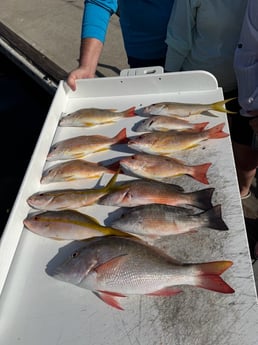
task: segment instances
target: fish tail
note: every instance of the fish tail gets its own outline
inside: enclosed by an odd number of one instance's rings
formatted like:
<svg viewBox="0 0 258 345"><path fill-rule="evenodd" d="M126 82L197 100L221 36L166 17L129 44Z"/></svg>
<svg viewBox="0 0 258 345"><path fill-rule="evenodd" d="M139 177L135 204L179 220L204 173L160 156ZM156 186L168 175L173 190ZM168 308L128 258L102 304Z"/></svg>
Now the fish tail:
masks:
<svg viewBox="0 0 258 345"><path fill-rule="evenodd" d="M230 111L228 110L224 107L226 103L227 103L232 100L236 99L236 97L232 97L234 98L231 98L217 102L212 104L212 109L220 112L226 112L232 114L238 113L236 112Z"/></svg>
<svg viewBox="0 0 258 345"><path fill-rule="evenodd" d="M124 111L124 117L132 117L136 115L135 111L136 107L132 107Z"/></svg>
<svg viewBox="0 0 258 345"><path fill-rule="evenodd" d="M126 128L123 128L114 138L113 136L113 140L117 143L127 143L128 141L127 135L126 132Z"/></svg>
<svg viewBox="0 0 258 345"><path fill-rule="evenodd" d="M228 230L228 228L224 221L223 221L221 213L221 205L217 205L215 206L207 211L206 211L203 213L202 214L203 218L205 218L207 222L207 226L214 229L219 230Z"/></svg>
<svg viewBox="0 0 258 345"><path fill-rule="evenodd" d="M224 127L225 123L220 123L222 124L219 124L207 130L208 132L208 138L210 139L214 139L228 137L229 135L229 134L222 131L223 127Z"/></svg>
<svg viewBox="0 0 258 345"><path fill-rule="evenodd" d="M212 163L204 163L206 164L199 165L192 167L194 168L192 176L193 177L198 181L204 184L209 184L207 177L207 172Z"/></svg>
<svg viewBox="0 0 258 345"><path fill-rule="evenodd" d="M212 208L212 201L211 203L212 196L214 192L215 188L208 188L200 190L193 192L189 192L192 194L193 198L193 200L191 200L191 204L192 204L196 207L205 210Z"/></svg>
<svg viewBox="0 0 258 345"><path fill-rule="evenodd" d="M220 276L227 269L232 266L233 262L231 261L214 261L216 262L211 262L202 264L198 264L198 273L196 279L195 285L201 288L222 293L234 293L234 289L229 286Z"/></svg>
<svg viewBox="0 0 258 345"><path fill-rule="evenodd" d="M201 132L209 123L210 122L201 122L203 123L198 123L194 124L193 128L196 130Z"/></svg>

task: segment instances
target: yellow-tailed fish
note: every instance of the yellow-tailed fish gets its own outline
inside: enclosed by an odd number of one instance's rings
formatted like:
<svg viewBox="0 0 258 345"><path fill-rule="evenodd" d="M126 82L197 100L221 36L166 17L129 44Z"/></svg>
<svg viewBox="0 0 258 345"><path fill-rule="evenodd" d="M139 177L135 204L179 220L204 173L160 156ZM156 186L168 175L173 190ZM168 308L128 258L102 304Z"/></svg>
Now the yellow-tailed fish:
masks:
<svg viewBox="0 0 258 345"><path fill-rule="evenodd" d="M61 211L47 211L40 213L36 213L30 214L25 218L23 222L26 228L32 232L36 234L41 236L58 240L81 240L97 236L112 235L129 236L118 230L108 227L102 225L94 218L90 216L74 210L63 210Z"/></svg>
<svg viewBox="0 0 258 345"><path fill-rule="evenodd" d="M103 151L109 149L112 145L124 143L128 142L126 134L126 128L123 128L118 134L111 138L101 135L84 135L71 138L60 141L52 145L49 152L47 156L48 161L58 160L79 159L96 152Z"/></svg>
<svg viewBox="0 0 258 345"><path fill-rule="evenodd" d="M88 108L83 108L62 117L59 122L59 126L82 127L88 127L95 126L103 124L111 124L117 121L122 118L135 116L135 107L130 108L123 111L118 111L115 109L110 109Z"/></svg>
<svg viewBox="0 0 258 345"><path fill-rule="evenodd" d="M85 245L72 252L62 263L53 268L47 267L46 272L55 278L63 281L91 291L109 305L118 309L123 309L118 298L133 295L164 296L173 296L183 291L184 286L188 285L221 293L227 294L234 293L234 289L223 280L222 273L232 266L233 262L224 260L218 261L198 263L187 263L179 262L159 249L139 239L116 236L103 236L86 240Z"/></svg>
<svg viewBox="0 0 258 345"><path fill-rule="evenodd" d="M127 232L144 239L144 240L153 239L157 239L166 236L183 234L189 232L193 232L202 229L228 230L227 226L222 218L221 211L221 205L216 205L208 210L197 213L192 210L192 209L174 206L158 204L150 204L148 205L142 205L126 209L119 217L111 222L111 226L119 230Z"/></svg>
<svg viewBox="0 0 258 345"><path fill-rule="evenodd" d="M153 115L136 123L133 129L136 132L145 132L160 131L177 130L181 131L182 130L186 130L199 132L203 130L208 124L208 122L195 123L191 123L191 122L185 119L179 118L174 116L158 115Z"/></svg>
<svg viewBox="0 0 258 345"><path fill-rule="evenodd" d="M151 114L158 115L173 115L185 117L198 114L212 110L221 112L234 113L236 112L229 111L225 108L225 104L232 100L236 98L230 98L225 100L224 100L213 103L207 104L182 103L172 102L163 102L152 104L141 109L137 110L137 113L145 115Z"/></svg>
<svg viewBox="0 0 258 345"><path fill-rule="evenodd" d="M124 181L116 188L116 186L105 195L98 200L98 204L109 206L126 207L131 207L155 203L176 206L190 206L205 210L209 209L213 206L211 201L214 190L214 188L208 188L191 192L184 192L183 188L179 186L151 180L137 179L136 180Z"/></svg>
<svg viewBox="0 0 258 345"><path fill-rule="evenodd" d="M77 180L86 179L92 178L92 179L101 177L105 173L110 173L114 174L115 173L114 169L109 168L104 166L99 163L91 162L81 159L74 159L76 160L71 160L56 164L45 170L42 175L41 180L41 184L46 184L58 182L68 182Z"/></svg>
<svg viewBox="0 0 258 345"><path fill-rule="evenodd" d="M125 174L132 174L136 176L155 180L163 182L170 183L173 178L177 176L184 175L188 175L201 183L208 184L207 172L212 163L208 163L197 165L191 166L184 163L183 161L170 157L158 155L153 155L145 153L139 153L131 156L125 157L120 160L120 165Z"/></svg>
<svg viewBox="0 0 258 345"><path fill-rule="evenodd" d="M224 138L229 136L229 134L222 131L225 124L221 123L209 129L204 130L200 132L178 131L156 132L144 133L129 140L128 145L129 147L138 151L144 152L152 154L165 155L169 155L173 152L189 149L198 146L200 142L210 139L215 139Z"/></svg>
<svg viewBox="0 0 258 345"><path fill-rule="evenodd" d="M115 174L106 185L106 186L98 188L76 189L66 189L49 191L43 192L39 192L32 195L27 199L27 203L32 207L36 209L43 210L55 210L76 209L93 204L102 196L106 194L110 189L114 185L117 178L117 174Z"/></svg>

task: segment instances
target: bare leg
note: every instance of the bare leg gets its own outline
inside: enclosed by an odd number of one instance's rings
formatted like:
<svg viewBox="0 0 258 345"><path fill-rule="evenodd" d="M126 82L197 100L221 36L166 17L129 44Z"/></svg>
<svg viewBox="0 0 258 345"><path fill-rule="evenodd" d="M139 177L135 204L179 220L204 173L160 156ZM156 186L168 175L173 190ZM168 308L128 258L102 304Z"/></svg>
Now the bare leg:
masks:
<svg viewBox="0 0 258 345"><path fill-rule="evenodd" d="M237 173L240 192L240 194L242 197L247 195L249 193L252 181L256 173L256 170L258 166L258 151L252 149L249 146L236 143L232 141L234 154Z"/></svg>

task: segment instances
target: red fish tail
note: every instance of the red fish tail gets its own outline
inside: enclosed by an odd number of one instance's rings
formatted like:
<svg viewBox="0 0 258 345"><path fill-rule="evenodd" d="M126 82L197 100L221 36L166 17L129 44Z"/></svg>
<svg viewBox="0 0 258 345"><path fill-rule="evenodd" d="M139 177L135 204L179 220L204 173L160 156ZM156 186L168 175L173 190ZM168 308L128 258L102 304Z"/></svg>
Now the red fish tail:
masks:
<svg viewBox="0 0 258 345"><path fill-rule="evenodd" d="M126 128L123 128L117 135L113 137L113 139L115 142L116 143L127 143L128 141L127 135L126 132Z"/></svg>
<svg viewBox="0 0 258 345"><path fill-rule="evenodd" d="M192 177L193 177L198 181L204 184L209 184L207 177L207 172L212 163L206 163L204 164L195 166L193 172Z"/></svg>
<svg viewBox="0 0 258 345"><path fill-rule="evenodd" d="M223 293L234 293L234 289L229 286L220 276L227 269L232 266L233 262L231 261L214 261L216 262L211 262L198 265L199 269L197 280L195 285L202 288L209 290L218 292Z"/></svg>
<svg viewBox="0 0 258 345"><path fill-rule="evenodd" d="M229 135L229 134L222 131L223 127L224 127L225 123L222 123L213 127L208 130L208 138L210 139L214 139L228 137Z"/></svg>
<svg viewBox="0 0 258 345"><path fill-rule="evenodd" d="M201 122L203 123L198 123L194 124L193 128L199 132L200 132L210 123L208 122Z"/></svg>
<svg viewBox="0 0 258 345"><path fill-rule="evenodd" d="M132 117L136 115L135 111L136 107L132 107L130 108L126 110L125 109L124 116L125 117Z"/></svg>

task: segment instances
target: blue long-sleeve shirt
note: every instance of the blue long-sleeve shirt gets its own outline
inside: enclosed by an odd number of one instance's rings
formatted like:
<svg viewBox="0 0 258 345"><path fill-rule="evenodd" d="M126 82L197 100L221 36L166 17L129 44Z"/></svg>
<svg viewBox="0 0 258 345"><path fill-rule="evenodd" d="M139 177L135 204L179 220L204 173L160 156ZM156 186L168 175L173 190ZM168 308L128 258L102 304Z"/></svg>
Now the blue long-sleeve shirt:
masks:
<svg viewBox="0 0 258 345"><path fill-rule="evenodd" d="M96 38L104 43L110 17L117 9L118 1L120 12L120 21L124 42L125 49L128 56L140 59L156 59L165 57L167 46L165 42L167 26L174 0L90 0L86 0L85 2L82 26L82 38Z"/></svg>
<svg viewBox="0 0 258 345"><path fill-rule="evenodd" d="M238 99L242 108L241 113L245 116L247 111L258 110L258 0L249 0L244 19L239 41L235 53L234 65L238 83Z"/></svg>

